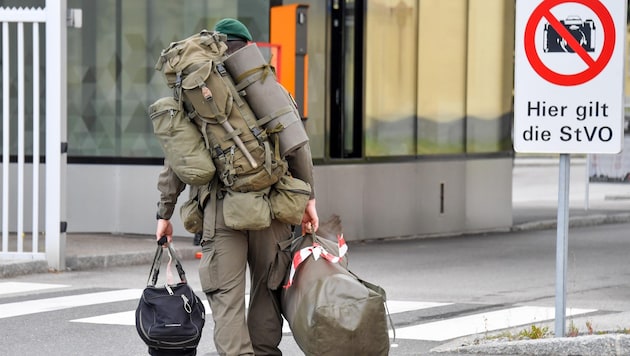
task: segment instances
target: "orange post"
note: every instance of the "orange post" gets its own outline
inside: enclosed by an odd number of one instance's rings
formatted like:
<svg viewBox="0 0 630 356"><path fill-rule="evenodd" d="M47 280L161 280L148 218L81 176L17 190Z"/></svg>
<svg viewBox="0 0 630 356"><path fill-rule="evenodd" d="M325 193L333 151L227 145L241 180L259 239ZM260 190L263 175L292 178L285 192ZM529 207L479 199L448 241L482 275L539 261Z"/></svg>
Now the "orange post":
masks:
<svg viewBox="0 0 630 356"><path fill-rule="evenodd" d="M307 14L308 5L296 4L287 4L289 5L276 6L271 8L270 19L270 43L281 45L280 60L282 64L282 76L279 81L291 94L296 100L302 119L308 118L308 66L307 43Z"/></svg>

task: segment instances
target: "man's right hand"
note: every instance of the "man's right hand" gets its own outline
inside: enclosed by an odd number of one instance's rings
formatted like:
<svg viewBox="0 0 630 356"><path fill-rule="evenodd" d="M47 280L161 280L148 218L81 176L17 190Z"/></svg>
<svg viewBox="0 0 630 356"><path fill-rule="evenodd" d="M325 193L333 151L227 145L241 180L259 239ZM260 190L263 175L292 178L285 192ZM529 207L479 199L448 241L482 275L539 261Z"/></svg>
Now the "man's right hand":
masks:
<svg viewBox="0 0 630 356"><path fill-rule="evenodd" d="M302 229L302 233L315 233L319 226L319 220L316 208L316 199L312 199L308 201L303 217L301 225Z"/></svg>
<svg viewBox="0 0 630 356"><path fill-rule="evenodd" d="M162 219L158 219L157 222L156 236L156 240L158 240L163 236L167 236L167 241L169 244L172 242L173 228L172 224L170 220Z"/></svg>

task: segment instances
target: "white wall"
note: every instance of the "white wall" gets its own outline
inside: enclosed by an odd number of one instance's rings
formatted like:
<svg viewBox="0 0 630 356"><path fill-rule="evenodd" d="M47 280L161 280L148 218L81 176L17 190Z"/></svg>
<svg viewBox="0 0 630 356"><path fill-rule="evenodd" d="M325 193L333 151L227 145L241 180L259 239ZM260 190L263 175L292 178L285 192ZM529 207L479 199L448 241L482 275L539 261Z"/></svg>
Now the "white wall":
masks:
<svg viewBox="0 0 630 356"><path fill-rule="evenodd" d="M512 223L512 158L504 158L395 163L328 165L315 167L316 191L320 220L325 220L332 214L340 214L344 227L344 236L348 240L438 235L509 228ZM68 168L67 209L68 232L96 232L146 234L154 234L156 205L158 199L157 176L162 166L104 165L70 164ZM178 203L173 220L176 235L189 235L180 223ZM441 209L440 184L444 184L443 213ZM25 214L26 229L30 230L30 214ZM186 201L188 192L183 191L179 203ZM45 216L40 208L40 221Z"/></svg>

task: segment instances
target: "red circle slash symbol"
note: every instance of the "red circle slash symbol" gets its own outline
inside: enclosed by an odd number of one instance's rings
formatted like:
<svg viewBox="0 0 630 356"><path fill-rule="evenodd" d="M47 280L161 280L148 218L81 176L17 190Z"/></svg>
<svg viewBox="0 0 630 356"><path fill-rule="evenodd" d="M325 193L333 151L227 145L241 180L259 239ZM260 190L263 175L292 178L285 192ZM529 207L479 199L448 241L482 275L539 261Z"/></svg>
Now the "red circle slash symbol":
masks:
<svg viewBox="0 0 630 356"><path fill-rule="evenodd" d="M545 0L534 10L527 23L524 35L524 45L526 55L533 69L544 79L554 84L565 86L571 86L583 84L594 78L605 68L612 56L615 45L615 28L613 20L607 9L600 1L584 0ZM604 41L602 51L597 58L593 59L564 26L549 10L562 3L579 3L591 9L599 18L602 24L604 35ZM584 71L573 74L562 74L549 69L542 61L536 49L535 43L536 27L545 18L553 28L568 44L579 57L586 63L587 67Z"/></svg>

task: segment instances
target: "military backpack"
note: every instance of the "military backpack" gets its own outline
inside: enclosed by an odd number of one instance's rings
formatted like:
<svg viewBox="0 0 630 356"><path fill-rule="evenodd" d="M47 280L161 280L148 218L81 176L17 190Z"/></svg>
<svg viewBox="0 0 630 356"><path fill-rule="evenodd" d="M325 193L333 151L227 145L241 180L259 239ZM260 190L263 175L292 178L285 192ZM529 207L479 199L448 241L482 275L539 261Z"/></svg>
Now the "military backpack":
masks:
<svg viewBox="0 0 630 356"><path fill-rule="evenodd" d="M162 51L155 68L164 74L167 84L174 92L173 96L180 105L181 111L186 113L188 119L198 127L200 134L196 141L201 140L210 154L220 180L224 186L235 192L248 192L262 190L276 183L287 171L287 163L279 154L275 136L282 128L265 129L258 121L241 92L237 91L232 78L227 71L223 62L227 48L225 35L215 32L204 30L183 40L172 43ZM181 162L175 172L193 169L192 165L198 163L191 161ZM163 145L168 160L169 154ZM176 164L170 160L171 165Z"/></svg>

